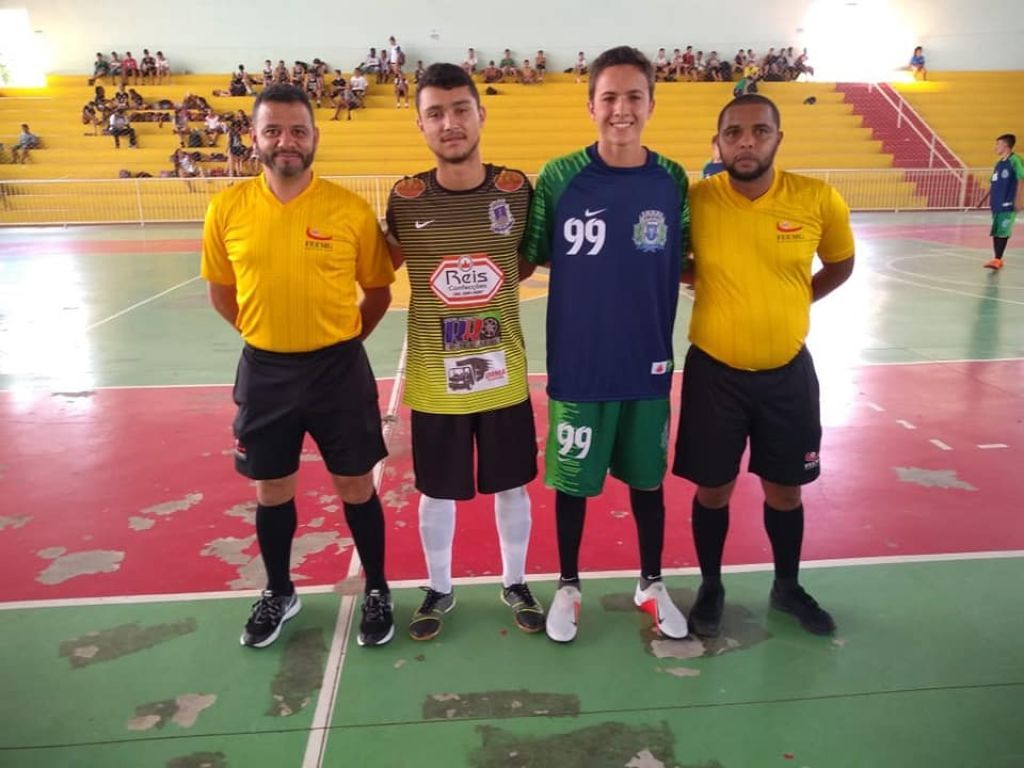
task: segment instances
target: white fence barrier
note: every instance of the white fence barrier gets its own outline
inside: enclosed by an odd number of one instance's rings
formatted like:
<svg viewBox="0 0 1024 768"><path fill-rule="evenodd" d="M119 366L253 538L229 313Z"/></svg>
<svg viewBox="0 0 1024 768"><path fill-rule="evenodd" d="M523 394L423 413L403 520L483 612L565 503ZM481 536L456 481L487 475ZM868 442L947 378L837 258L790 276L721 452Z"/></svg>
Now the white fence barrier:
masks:
<svg viewBox="0 0 1024 768"><path fill-rule="evenodd" d="M202 222L208 200L214 193L239 180L228 178L166 179L165 178L105 180L0 180L0 226L106 223ZM853 210L932 210L973 208L981 201L990 173L989 169L810 169L797 172L822 179L837 187ZM326 177L362 196L369 202L379 217L383 218L390 189L398 176L365 176L361 177Z"/></svg>

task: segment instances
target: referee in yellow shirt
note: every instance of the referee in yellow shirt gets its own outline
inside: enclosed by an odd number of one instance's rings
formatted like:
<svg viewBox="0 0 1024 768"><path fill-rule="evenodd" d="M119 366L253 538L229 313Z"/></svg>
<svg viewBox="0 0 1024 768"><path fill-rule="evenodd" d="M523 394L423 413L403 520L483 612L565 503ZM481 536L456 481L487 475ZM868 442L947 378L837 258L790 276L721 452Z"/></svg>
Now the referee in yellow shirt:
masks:
<svg viewBox="0 0 1024 768"><path fill-rule="evenodd" d="M818 478L821 433L818 383L813 362L804 344L809 325L810 305L843 284L853 272L854 243L847 206L835 189L820 181L774 169L774 156L783 137L778 107L763 95L747 94L732 100L718 117L718 142L726 172L709 178L691 187L691 243L694 261L694 305L689 332L691 345L685 362L679 430L673 471L698 485L693 503L692 528L703 580L689 618L691 628L697 635L719 635L725 595L721 580L721 562L729 521L729 503L747 441L751 442L748 470L760 477L765 496L764 522L773 550L775 578L770 597L772 607L794 615L807 631L827 635L836 629L832 617L799 585L798 576L804 522L800 487ZM815 253L822 267L811 274Z"/></svg>
<svg viewBox="0 0 1024 768"><path fill-rule="evenodd" d="M373 486L371 469L387 454L382 435L376 382L362 344L387 310L394 275L385 240L372 210L359 196L317 177L311 169L319 138L308 96L299 88L283 84L266 87L254 102L252 136L264 174L224 190L211 200L204 225L201 274L209 283L209 297L216 311L237 329L245 342L233 391L238 410L234 423L236 469L257 483L256 531L268 582L242 633L242 645L264 648L278 638L283 623L299 612L300 604L290 577L290 556L297 520L294 496L304 434L308 432L316 442L344 506L345 515L366 574L366 594L358 639L360 645L380 645L393 637L393 609L384 573L385 533L382 509ZM364 299L358 302L357 285L363 290Z"/></svg>

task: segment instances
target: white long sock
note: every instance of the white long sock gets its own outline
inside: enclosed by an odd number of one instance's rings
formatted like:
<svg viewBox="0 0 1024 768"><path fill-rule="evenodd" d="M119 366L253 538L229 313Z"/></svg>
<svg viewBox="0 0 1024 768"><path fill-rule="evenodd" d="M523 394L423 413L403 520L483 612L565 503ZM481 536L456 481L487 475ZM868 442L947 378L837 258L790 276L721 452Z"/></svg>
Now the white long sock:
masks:
<svg viewBox="0 0 1024 768"><path fill-rule="evenodd" d="M511 489L495 494L495 516L500 542L503 570L502 580L505 587L525 581L525 565L532 521L531 514L531 500L524 486Z"/></svg>
<svg viewBox="0 0 1024 768"><path fill-rule="evenodd" d="M456 506L454 500L437 499L421 494L419 509L419 530L431 589L448 594L452 589L451 573L452 553L452 544L454 535Z"/></svg>

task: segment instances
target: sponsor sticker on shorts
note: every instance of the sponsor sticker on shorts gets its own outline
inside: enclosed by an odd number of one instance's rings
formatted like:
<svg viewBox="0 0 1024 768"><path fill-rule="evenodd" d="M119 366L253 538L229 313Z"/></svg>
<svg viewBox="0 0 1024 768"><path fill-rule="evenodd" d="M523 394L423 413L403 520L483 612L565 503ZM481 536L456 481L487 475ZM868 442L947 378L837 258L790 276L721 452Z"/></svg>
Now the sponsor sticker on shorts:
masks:
<svg viewBox="0 0 1024 768"><path fill-rule="evenodd" d="M507 385L509 380L504 351L496 350L482 353L452 356L445 358L444 362L447 390L449 394L464 394L493 389Z"/></svg>
<svg viewBox="0 0 1024 768"><path fill-rule="evenodd" d="M651 370L651 375L662 375L671 372L674 363L670 360L660 361L652 363Z"/></svg>

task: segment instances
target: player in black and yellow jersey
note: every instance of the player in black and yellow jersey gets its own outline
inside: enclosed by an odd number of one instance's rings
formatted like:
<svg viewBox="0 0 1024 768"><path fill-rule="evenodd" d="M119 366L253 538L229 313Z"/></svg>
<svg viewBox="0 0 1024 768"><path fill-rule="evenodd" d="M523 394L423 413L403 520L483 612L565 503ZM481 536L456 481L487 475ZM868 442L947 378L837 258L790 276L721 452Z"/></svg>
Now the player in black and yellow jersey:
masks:
<svg viewBox="0 0 1024 768"><path fill-rule="evenodd" d="M417 124L437 162L437 168L399 181L390 194L387 213L388 237L395 266L406 263L412 292L408 322L408 360L404 400L412 411L412 441L416 486L421 493L419 509L420 531L430 583L422 604L411 620L410 635L417 640L430 640L440 632L444 615L456 605L450 574L457 500L472 498L476 491L495 495L495 514L503 562L503 601L511 607L517 627L532 633L544 629L544 611L525 583L525 561L531 526L531 502L525 487L536 475L536 436L527 382L526 359L519 314L519 278L533 271L518 258L531 198L530 184L522 173L482 163L478 141L485 114L472 79L459 65L434 63L421 75L416 94ZM474 474L474 443L478 463Z"/></svg>
<svg viewBox="0 0 1024 768"><path fill-rule="evenodd" d="M684 366L682 402L674 472L698 484L693 504L692 527L703 580L688 620L695 634L713 636L719 633L725 595L721 580L721 561L729 520L729 503L746 443L750 441L749 470L761 478L765 498L763 519L773 549L775 580L771 593L771 606L795 615L806 630L823 635L835 630L834 620L798 583L804 517L800 487L818 478L821 432L818 383L813 363L805 345L811 304L847 281L854 265L854 242L846 204L836 190L823 182L774 169L774 157L782 138L779 113L773 102L760 95L743 95L730 102L718 117L718 143L726 171L697 183L690 192L692 250L694 258L694 305L688 334L692 344ZM814 254L821 260L821 268L812 274Z"/></svg>
<svg viewBox="0 0 1024 768"><path fill-rule="evenodd" d="M239 409L234 423L236 469L257 483L256 531L269 582L242 633L241 644L260 648L275 641L283 623L299 611L300 603L289 574L291 545L297 525L294 495L304 433L309 432L317 444L344 506L345 515L366 573L366 594L358 639L361 645L381 645L393 636L393 610L384 573L384 519L371 477L372 467L385 456L376 382L362 344L387 310L394 274L384 237L370 207L359 197L319 178L310 170L319 139L308 96L293 85L272 85L263 90L254 103L252 137L263 167L263 175L227 189L212 199L205 220L201 268L213 306L240 334L245 342L233 393ZM357 285L364 291L364 300L357 304Z"/></svg>

